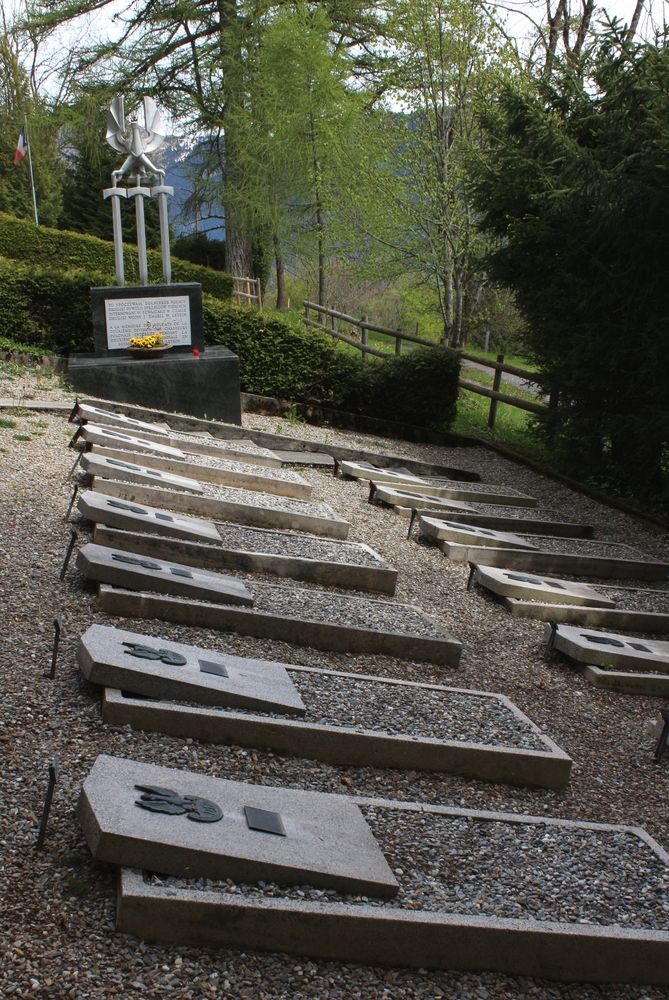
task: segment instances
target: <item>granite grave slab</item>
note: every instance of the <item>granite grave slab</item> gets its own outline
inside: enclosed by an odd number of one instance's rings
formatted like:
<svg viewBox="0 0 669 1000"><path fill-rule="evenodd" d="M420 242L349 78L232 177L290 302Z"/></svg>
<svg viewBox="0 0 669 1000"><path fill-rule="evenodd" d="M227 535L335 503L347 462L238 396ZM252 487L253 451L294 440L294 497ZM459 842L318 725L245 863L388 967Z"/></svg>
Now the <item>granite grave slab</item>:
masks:
<svg viewBox="0 0 669 1000"><path fill-rule="evenodd" d="M220 455L215 458L202 456L199 462L193 457L183 461L165 456L151 455L150 460L151 468L174 475L196 478L198 482L220 484L252 491L258 491L305 500L312 500L313 488L302 476L290 470L277 470L264 466L255 466L249 463L238 462ZM141 462L144 456L134 454L131 448L125 449L125 445L93 445L93 454L110 459L134 462Z"/></svg>
<svg viewBox="0 0 669 1000"><path fill-rule="evenodd" d="M157 594L169 594L231 605L252 606L254 602L251 594L241 581L229 576L164 560L158 561L142 556L136 556L89 542L78 551L76 565L85 578L132 590L149 590Z"/></svg>
<svg viewBox="0 0 669 1000"><path fill-rule="evenodd" d="M424 493L385 484L375 484L374 502L378 502L394 506L402 506L406 508L418 508L428 510L463 512L473 510L466 501L451 500L435 496L429 496Z"/></svg>
<svg viewBox="0 0 669 1000"><path fill-rule="evenodd" d="M122 428L134 433L150 433L161 439L169 437L169 430L156 423L152 423L129 417L113 410L95 406L90 403L76 402L72 419L83 422L89 421L99 424Z"/></svg>
<svg viewBox="0 0 669 1000"><path fill-rule="evenodd" d="M421 535L435 542L441 547L441 542L447 542L478 547L486 547L522 549L536 549L538 542L531 542L514 533L494 531L490 529L433 518L421 516L419 520L419 530Z"/></svg>
<svg viewBox="0 0 669 1000"><path fill-rule="evenodd" d="M115 628L94 624L81 636L76 653L77 663L83 675L92 683L125 690L150 698L156 698L264 712L276 712L300 716L305 715L305 706L287 671L286 665L278 662L240 657Z"/></svg>
<svg viewBox="0 0 669 1000"><path fill-rule="evenodd" d="M204 885L191 878L162 878L147 871L123 869L117 900L117 931L165 944L287 953L316 960L403 967L499 973L565 983L669 984L669 929L662 905L666 891L668 853L640 827L577 822L553 818L368 798L355 798L385 853L400 870L398 896L384 902L290 886L216 883ZM608 894L583 891L599 878L612 887Z"/></svg>
<svg viewBox="0 0 669 1000"><path fill-rule="evenodd" d="M125 483L121 481L94 477L93 490L112 496L220 521L230 521L251 526L301 531L332 538L346 540L351 524L325 503L317 501L302 501L274 495L207 484L212 493L205 495L174 491L170 488Z"/></svg>
<svg viewBox="0 0 669 1000"><path fill-rule="evenodd" d="M90 850L95 861L144 868L179 876L302 883L380 897L393 897L399 886L357 805L340 795L248 784L100 754L83 785L77 811Z"/></svg>
<svg viewBox="0 0 669 1000"><path fill-rule="evenodd" d="M138 453L142 454L147 453L165 458L170 458L183 461L186 457L184 452L165 443L168 438L162 438L160 442L152 441L148 438L127 434L119 430L115 430L111 427L88 422L81 425L81 438L89 444L112 449L121 449L125 452Z"/></svg>
<svg viewBox="0 0 669 1000"><path fill-rule="evenodd" d="M633 637L618 633L595 631L561 624L557 624L555 630L552 648L561 652L572 660L584 664L630 671L657 671L661 673L669 674L669 642ZM552 630L547 624L544 637L548 640Z"/></svg>
<svg viewBox="0 0 669 1000"><path fill-rule="evenodd" d="M130 462L125 459L109 458L97 455L90 451L82 456L81 465L82 469L94 477L118 480L124 482L140 484L151 483L158 483L166 489L186 492L203 493L203 486L194 479L188 478L165 472L151 467Z"/></svg>
<svg viewBox="0 0 669 1000"><path fill-rule="evenodd" d="M366 544L357 542L344 542L317 536L249 527L220 521L217 528L219 540L197 539L195 535L179 540L110 527L103 514L97 515L104 524L95 524L94 541L98 544L211 569L265 574L347 589L394 594L398 575L397 570ZM157 521L155 530L160 533L162 521ZM141 515L135 518L141 528ZM194 527L201 522L193 519Z"/></svg>
<svg viewBox="0 0 669 1000"><path fill-rule="evenodd" d="M146 533L151 536L156 535L220 545L221 537L213 522L127 501L120 500L92 490L88 490L78 496L77 506L82 515L88 520L125 531L138 531ZM146 540L146 546L142 551L145 555L160 557L159 543L155 538L143 536ZM97 544L106 544L101 541Z"/></svg>
<svg viewBox="0 0 669 1000"><path fill-rule="evenodd" d="M364 463L341 462L342 475L356 479L361 483L372 483L400 489L408 489L427 497L436 497L461 501L484 502L490 504L513 505L531 508L537 506L537 499L510 488L482 483L466 483L459 480L449 480L442 478L425 479L397 470L378 469Z"/></svg>
<svg viewBox="0 0 669 1000"><path fill-rule="evenodd" d="M254 602L254 608L232 607L151 593L145 590L140 593L100 583L98 589L99 608L105 612L123 617L155 619L202 628L210 628L337 652L378 654L457 667L463 644L417 607L398 603L337 594L332 592L252 581L249 586Z"/></svg>
<svg viewBox="0 0 669 1000"><path fill-rule="evenodd" d="M525 574L495 567L474 565L473 570L475 583L499 596L507 598L517 598L544 603L583 605L598 608L615 608L615 602L605 597L594 588L585 584L543 576Z"/></svg>
<svg viewBox="0 0 669 1000"><path fill-rule="evenodd" d="M103 703L103 719L109 724L209 743L261 747L342 766L393 768L449 772L476 779L536 787L565 788L571 769L571 759L503 695L291 665L286 667L288 675L306 704L306 713L299 719L289 717L295 711L276 708L269 715L242 709L225 710L203 707L201 698L189 697L190 704L175 704L165 692L158 701L135 698L132 692L138 689L138 680L125 676L115 691L107 686Z"/></svg>
<svg viewBox="0 0 669 1000"><path fill-rule="evenodd" d="M436 543L450 560L538 573L567 574L598 578L661 581L669 577L669 563L653 559L625 544L599 540L569 539L533 536L519 537L517 547L505 547L490 545L487 540L472 537L469 543L463 539L442 537Z"/></svg>

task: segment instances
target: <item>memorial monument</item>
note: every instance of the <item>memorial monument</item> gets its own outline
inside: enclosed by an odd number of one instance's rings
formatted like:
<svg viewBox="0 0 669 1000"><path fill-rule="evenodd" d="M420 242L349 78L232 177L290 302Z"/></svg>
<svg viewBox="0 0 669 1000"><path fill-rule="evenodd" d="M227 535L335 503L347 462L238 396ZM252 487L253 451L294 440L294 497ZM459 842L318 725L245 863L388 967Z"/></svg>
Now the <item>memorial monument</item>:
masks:
<svg viewBox="0 0 669 1000"><path fill-rule="evenodd" d="M205 349L204 340L201 284L195 283L171 283L171 272L168 200L174 189L165 184L165 172L149 158L166 140L160 112L151 98L143 98L143 126L137 113L126 120L122 95L113 101L108 112L106 142L126 157L119 169L112 172L111 185L102 195L111 202L115 256L116 286L91 288L95 353L69 356L69 379L75 391L119 402L134 403L162 410L241 423L238 358L221 346ZM146 241L144 198L158 199L163 282L150 285ZM134 198L137 229L137 246L139 285L126 285L121 208L121 199Z"/></svg>

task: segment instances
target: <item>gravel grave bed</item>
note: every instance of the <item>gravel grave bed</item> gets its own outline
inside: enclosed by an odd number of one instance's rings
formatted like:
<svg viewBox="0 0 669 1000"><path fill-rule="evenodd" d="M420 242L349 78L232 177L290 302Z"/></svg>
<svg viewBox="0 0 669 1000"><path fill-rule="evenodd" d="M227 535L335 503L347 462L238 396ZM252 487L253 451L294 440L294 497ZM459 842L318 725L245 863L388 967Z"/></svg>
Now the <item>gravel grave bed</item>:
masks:
<svg viewBox="0 0 669 1000"><path fill-rule="evenodd" d="M581 539L527 535L520 534L519 537L536 546L540 551L615 559L626 559L638 561L654 560L654 557L622 543Z"/></svg>
<svg viewBox="0 0 669 1000"><path fill-rule="evenodd" d="M266 466L258 466L233 460L198 454L199 455L187 455L186 460L191 464L205 466L231 472L242 473L253 475L267 479L272 479L295 483L304 484L304 479L299 473L289 470L277 469Z"/></svg>
<svg viewBox="0 0 669 1000"><path fill-rule="evenodd" d="M298 589L286 585L282 586L256 582L248 580L247 585L254 598L253 611L261 611L283 617L318 621L343 626L427 637L443 638L443 633L429 617L406 605L357 597L350 597L329 591Z"/></svg>
<svg viewBox="0 0 669 1000"><path fill-rule="evenodd" d="M372 680L318 674L289 668L288 672L306 707L306 715L299 720L312 724L343 727L395 736L411 735L421 738L463 742L546 752L548 748L532 728L496 699L422 688L395 686L389 689ZM291 713L207 705L208 710L261 717L292 718ZM201 704L187 700L172 703L202 709Z"/></svg>
<svg viewBox="0 0 669 1000"><path fill-rule="evenodd" d="M78 638L93 622L239 656L250 656L311 667L441 684L445 673L438 666L375 654L353 655L151 620L121 620L98 609L95 591L71 565L62 583L58 577L71 526L62 521L73 491L68 474L75 456L65 448L74 430L63 413L4 411L15 427L0 427L0 592L7 655L0 664L3 693L3 767L0 775L3 863L0 873L4 961L0 967L0 995L65 1000L171 996L173 1000L228 997L384 1000L521 1000L667 1000L667 987L552 982L499 973L393 968L305 959L297 956L147 943L114 931L116 871L92 861L73 809L82 783L100 752L223 778L289 788L644 827L665 846L669 843L666 791L669 755L654 765L655 738L645 732L645 722L666 700L601 692L559 657L544 660L544 622L514 618L477 588L466 591L467 567L444 559L440 550L407 540L407 523L388 509L367 504L367 489L318 470L303 470L316 495L352 524L351 540L367 543L399 571L397 600L418 606L465 643L457 686L504 693L574 759L569 786L560 790L526 788L469 779L452 774L338 766L258 748L213 745L107 726L100 718L100 691L84 681L74 659ZM478 472L485 484L510 484L566 519L594 525L598 537L629 544L662 560L669 558L669 536L486 447L441 447L307 425L291 426L285 419L244 413L243 426L294 437ZM21 400L74 399L37 371L4 380L3 396ZM47 781L47 766L56 751L61 766L43 852L34 852L34 844ZM48 680L54 616L65 616L56 679ZM600 579L596 586L624 606L624 593ZM619 907L635 915L638 892ZM554 892L561 892L567 869L553 878ZM606 885L595 891L606 902Z"/></svg>
<svg viewBox="0 0 669 1000"><path fill-rule="evenodd" d="M382 562L358 543L332 541L311 535L249 528L229 522L217 522L216 526L225 547L236 550L283 555L292 557L325 561L331 563L354 565L365 567L378 568Z"/></svg>
<svg viewBox="0 0 669 1000"><path fill-rule="evenodd" d="M206 482L201 484L204 495L222 500L231 503L235 503L291 513L324 518L331 520L333 516L331 508L324 503L317 501L304 501L266 493L259 491L249 491Z"/></svg>
<svg viewBox="0 0 669 1000"><path fill-rule="evenodd" d="M473 492L484 494L495 494L513 497L525 497L526 494L505 486L475 482L466 482L436 477L419 477L427 483L436 487Z"/></svg>
<svg viewBox="0 0 669 1000"><path fill-rule="evenodd" d="M339 725L395 735L409 734L420 737L471 742L489 745L502 745L531 750L547 750L546 746L529 725L516 717L513 712L495 699L424 688L382 685L374 681L334 676L324 676L304 671L288 671L306 706L308 720L325 725Z"/></svg>
<svg viewBox="0 0 669 1000"><path fill-rule="evenodd" d="M574 517L565 515L560 511L550 508L537 508L506 506L482 503L471 501L466 501L471 513L499 517L544 521L557 521L571 523L575 521Z"/></svg>
<svg viewBox="0 0 669 1000"><path fill-rule="evenodd" d="M229 450L234 450L247 452L267 456L272 455L271 451L256 444L252 441L246 438L238 439L228 439L216 438L207 434L191 434L170 429L169 433L170 437L185 442L198 443L220 447L222 451Z"/></svg>
<svg viewBox="0 0 669 1000"><path fill-rule="evenodd" d="M152 884L246 896L303 899L443 913L665 930L669 930L669 869L648 845L631 832L593 830L539 824L520 824L435 814L406 812L366 804L361 808L400 885L398 896L388 900L341 893L304 886L279 886L271 883L236 884L229 880L183 879L145 875Z"/></svg>
<svg viewBox="0 0 669 1000"><path fill-rule="evenodd" d="M618 609L623 610L662 613L669 614L669 592L660 590L609 589L598 585L595 589L615 602Z"/></svg>

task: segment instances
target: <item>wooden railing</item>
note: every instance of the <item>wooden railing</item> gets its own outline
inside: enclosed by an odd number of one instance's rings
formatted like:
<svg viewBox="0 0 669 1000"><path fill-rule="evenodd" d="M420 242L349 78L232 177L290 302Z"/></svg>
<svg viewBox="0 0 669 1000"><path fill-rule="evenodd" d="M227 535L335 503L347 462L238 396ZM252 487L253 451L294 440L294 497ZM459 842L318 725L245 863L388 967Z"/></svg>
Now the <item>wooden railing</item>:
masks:
<svg viewBox="0 0 669 1000"><path fill-rule="evenodd" d="M307 326L321 330L361 351L364 359L369 354L382 358L392 357L391 353L368 346L369 330L395 338L395 354L401 354L403 341L433 347L437 346L435 342L413 335L379 326L368 322L365 316L358 318L305 300L303 304L305 312L304 321ZM496 361L460 351L462 358L494 370L493 387L489 388L469 379L460 378L458 382L460 388L490 398L488 425L493 428L496 420L498 401L533 413L542 413L547 405L500 392L502 373L507 373L523 379L532 384L536 377L535 373L504 363L504 355L498 355ZM358 338L339 332L336 326L338 321L348 324L360 331ZM321 317L319 321L311 320L311 310Z"/></svg>
<svg viewBox="0 0 669 1000"><path fill-rule="evenodd" d="M262 312L262 296L260 279L247 277L234 277L234 287L231 299L239 305L243 304L252 305L255 303L259 312Z"/></svg>

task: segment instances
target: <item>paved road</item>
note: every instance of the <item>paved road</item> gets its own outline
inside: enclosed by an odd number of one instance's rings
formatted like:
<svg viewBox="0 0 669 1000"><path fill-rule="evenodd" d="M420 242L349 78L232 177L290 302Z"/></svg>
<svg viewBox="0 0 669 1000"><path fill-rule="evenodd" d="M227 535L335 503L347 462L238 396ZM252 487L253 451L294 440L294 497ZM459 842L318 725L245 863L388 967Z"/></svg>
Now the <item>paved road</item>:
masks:
<svg viewBox="0 0 669 1000"><path fill-rule="evenodd" d="M519 387L536 392L539 396L540 392L540 388L536 383L529 382L518 376L503 372L501 381ZM463 360L462 365L463 369L467 368L483 372L491 376L494 376L494 369L489 368L479 363Z"/></svg>

